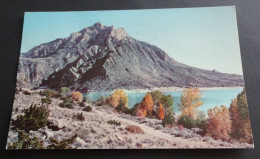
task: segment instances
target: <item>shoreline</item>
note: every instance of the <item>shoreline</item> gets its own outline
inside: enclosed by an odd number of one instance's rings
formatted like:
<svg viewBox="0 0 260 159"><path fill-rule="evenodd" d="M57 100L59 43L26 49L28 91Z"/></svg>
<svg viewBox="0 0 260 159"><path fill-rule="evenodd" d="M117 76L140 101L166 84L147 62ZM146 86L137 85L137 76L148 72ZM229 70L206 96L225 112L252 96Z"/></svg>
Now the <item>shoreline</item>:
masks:
<svg viewBox="0 0 260 159"><path fill-rule="evenodd" d="M153 87L155 88L145 89L127 89L121 88L125 91L123 92L130 93L144 93L152 91L159 90L162 92L180 92L184 90L185 89L187 88L179 87ZM199 90L203 91L208 90L214 90L231 89L242 89L245 87L243 86L240 86L236 87L196 87L200 89ZM90 91L85 93L84 91L84 94L95 92L114 92L115 90L96 91L92 91L92 90ZM121 89L120 87L119 89Z"/></svg>

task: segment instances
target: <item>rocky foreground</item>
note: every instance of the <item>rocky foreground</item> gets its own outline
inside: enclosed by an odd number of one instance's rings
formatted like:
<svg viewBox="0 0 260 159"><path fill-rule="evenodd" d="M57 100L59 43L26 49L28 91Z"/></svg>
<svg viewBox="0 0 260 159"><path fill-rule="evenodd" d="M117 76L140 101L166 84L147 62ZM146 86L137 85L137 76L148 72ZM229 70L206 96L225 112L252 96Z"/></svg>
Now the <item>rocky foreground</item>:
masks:
<svg viewBox="0 0 260 159"><path fill-rule="evenodd" d="M220 140L215 140L210 137L202 137L193 130L183 128L181 131L177 126L173 127L163 127L161 121L156 119L146 119L148 118L141 119L137 117L116 112L114 109L108 106L97 106L89 104L92 108L91 112L81 111L84 109L78 105L74 105L73 109L62 108L58 105L63 101L56 98L52 98L52 103L48 107L50 111L50 115L48 121L48 125L36 131L30 131L29 135L37 137L44 142L44 146L48 146L52 137L61 140L65 138L69 138L76 134L79 135L71 146L72 148L81 149L117 149L140 148L253 148L252 144L234 142L232 143L224 142ZM13 108L12 119L16 119L18 115L22 114L24 109L29 108L32 103L40 104L42 96L35 90L31 95L26 95L21 92L15 95L15 98ZM18 133L13 130L11 125L8 137L7 144L11 144L18 140ZM124 129L130 125L139 126L143 131L143 133L132 133ZM73 117L78 113L82 113L85 118L85 121L79 121ZM115 120L121 122L121 126L111 125L106 122L110 120Z"/></svg>

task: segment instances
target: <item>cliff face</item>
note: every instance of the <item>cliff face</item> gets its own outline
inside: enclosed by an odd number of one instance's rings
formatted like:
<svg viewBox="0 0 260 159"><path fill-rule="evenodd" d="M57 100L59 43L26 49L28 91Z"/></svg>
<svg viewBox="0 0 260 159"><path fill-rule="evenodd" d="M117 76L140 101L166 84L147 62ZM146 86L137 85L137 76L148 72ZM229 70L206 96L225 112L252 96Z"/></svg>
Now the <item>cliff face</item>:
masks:
<svg viewBox="0 0 260 159"><path fill-rule="evenodd" d="M164 51L157 47L137 40L131 37L125 32L123 28L115 29L112 27L103 26L101 23L97 23L92 26L85 28L78 32L71 34L68 38L58 39L48 43L42 44L21 55L18 71L18 85L29 87L30 86L36 88L41 87L58 88L64 86L83 91L94 90L98 91L103 90L111 90L117 88L124 88L129 89L140 88L163 87L175 86L180 87L214 87L237 86L244 86L243 76L239 75L228 74L196 68L179 63L167 55Z"/></svg>

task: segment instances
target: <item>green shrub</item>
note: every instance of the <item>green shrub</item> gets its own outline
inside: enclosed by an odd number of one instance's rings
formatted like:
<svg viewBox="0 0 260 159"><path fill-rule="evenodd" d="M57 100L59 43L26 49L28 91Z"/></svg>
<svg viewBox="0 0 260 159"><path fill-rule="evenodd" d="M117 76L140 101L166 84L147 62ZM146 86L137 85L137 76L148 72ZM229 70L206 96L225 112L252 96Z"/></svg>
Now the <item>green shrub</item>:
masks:
<svg viewBox="0 0 260 159"><path fill-rule="evenodd" d="M87 105L83 102L81 102L80 101L79 106L84 107Z"/></svg>
<svg viewBox="0 0 260 159"><path fill-rule="evenodd" d="M63 97L69 96L71 93L71 92L70 88L65 87L61 87L59 91L59 94Z"/></svg>
<svg viewBox="0 0 260 159"><path fill-rule="evenodd" d="M62 103L59 104L60 107L64 108L65 107L66 108L73 109L73 100L70 98L65 98Z"/></svg>
<svg viewBox="0 0 260 159"><path fill-rule="evenodd" d="M50 98L46 97L47 98L43 98L41 99L42 105L43 106L45 104L49 105L50 103L51 105L52 100Z"/></svg>
<svg viewBox="0 0 260 159"><path fill-rule="evenodd" d="M47 149L71 149L73 148L69 145L73 143L74 143L77 137L77 134L75 134L75 135L68 139L64 139L61 141L57 140L59 139L54 138L50 138L50 141L51 143L48 147L47 145Z"/></svg>
<svg viewBox="0 0 260 159"><path fill-rule="evenodd" d="M172 113L167 113L164 118L163 117L162 124L163 126L172 125L175 123L175 119Z"/></svg>
<svg viewBox="0 0 260 159"><path fill-rule="evenodd" d="M121 125L121 122L119 121L114 120L110 120L106 122L109 124L119 126Z"/></svg>
<svg viewBox="0 0 260 159"><path fill-rule="evenodd" d="M76 119L80 121L84 121L85 119L83 115L83 113L78 113L77 112Z"/></svg>
<svg viewBox="0 0 260 159"><path fill-rule="evenodd" d="M84 108L83 111L91 112L92 111L92 107L88 106Z"/></svg>
<svg viewBox="0 0 260 159"><path fill-rule="evenodd" d="M62 96L60 95L59 92L51 90L52 89L45 89L45 90L40 92L39 94L48 98L53 97L58 98Z"/></svg>
<svg viewBox="0 0 260 159"><path fill-rule="evenodd" d="M205 119L203 120L196 120L197 129L198 128L203 129L203 131L206 127L206 124L207 120Z"/></svg>
<svg viewBox="0 0 260 159"><path fill-rule="evenodd" d="M40 106L42 107L37 107L35 103L35 105L32 104L29 109L25 109L24 115L19 115L16 120L13 121L12 124L16 130L17 129L24 130L25 132L29 132L31 130L38 130L38 129L47 125L47 121L49 116L49 111L46 107Z"/></svg>
<svg viewBox="0 0 260 159"><path fill-rule="evenodd" d="M7 149L44 149L43 142L44 141L40 141L37 137L32 137L27 134L24 130L18 130L18 141L13 143L12 145L8 145Z"/></svg>
<svg viewBox="0 0 260 159"><path fill-rule="evenodd" d="M180 124L185 127L188 128L192 128L197 127L197 123L196 120L195 120L192 118L188 116L184 115L182 116L181 116L178 122L178 124Z"/></svg>

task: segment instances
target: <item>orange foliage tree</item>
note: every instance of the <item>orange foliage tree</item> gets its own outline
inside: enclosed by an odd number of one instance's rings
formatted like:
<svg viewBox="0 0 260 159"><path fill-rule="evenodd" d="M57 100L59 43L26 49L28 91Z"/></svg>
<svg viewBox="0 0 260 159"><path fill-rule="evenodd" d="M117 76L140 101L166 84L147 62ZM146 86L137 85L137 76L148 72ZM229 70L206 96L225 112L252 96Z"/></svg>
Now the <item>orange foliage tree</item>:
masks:
<svg viewBox="0 0 260 159"><path fill-rule="evenodd" d="M154 104L153 101L151 94L152 93L147 93L145 97L143 99L139 106L138 110L137 111L137 115L141 117L145 117L147 115L147 111L150 111L150 113L153 109Z"/></svg>
<svg viewBox="0 0 260 159"><path fill-rule="evenodd" d="M206 126L206 133L215 139L229 140L229 135L231 131L231 122L230 118L229 111L225 106L221 105L221 107L214 107L213 109L209 109L208 112L208 118Z"/></svg>
<svg viewBox="0 0 260 159"><path fill-rule="evenodd" d="M159 104L158 110L157 115L158 113L158 118L161 120L163 120L165 116L165 113L164 108L162 104Z"/></svg>
<svg viewBox="0 0 260 159"><path fill-rule="evenodd" d="M73 91L72 94L72 98L80 102L82 101L83 97L82 93L78 91Z"/></svg>
<svg viewBox="0 0 260 159"><path fill-rule="evenodd" d="M178 105L180 109L178 110L182 111L181 116L186 115L184 116L188 116L194 119L197 119L197 116L198 112L196 108L197 108L203 104L203 103L200 98L201 98L201 93L199 89L197 88L188 88L184 90L183 91L181 98L181 104L178 104Z"/></svg>
<svg viewBox="0 0 260 159"><path fill-rule="evenodd" d="M126 94L125 94L123 90L118 89L111 95L110 100L110 102L109 102L112 107L116 107L120 104L119 103L121 99L123 103L126 108L128 104L128 98Z"/></svg>

